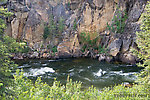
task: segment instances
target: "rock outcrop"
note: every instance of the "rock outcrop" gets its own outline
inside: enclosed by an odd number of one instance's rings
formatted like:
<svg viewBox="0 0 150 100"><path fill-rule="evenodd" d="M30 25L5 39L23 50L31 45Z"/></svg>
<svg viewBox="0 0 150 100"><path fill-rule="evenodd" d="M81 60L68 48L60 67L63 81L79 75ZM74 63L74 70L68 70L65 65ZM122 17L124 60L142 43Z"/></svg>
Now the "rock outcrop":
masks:
<svg viewBox="0 0 150 100"><path fill-rule="evenodd" d="M140 24L139 19L144 10L147 0L10 0L7 4L9 11L13 12L14 16L8 21L8 28L6 29L6 33L19 41L23 41L27 42L29 47L36 50L40 50L43 44L46 49L50 44L52 47L57 46L58 52L58 56L63 57L77 57L81 56L81 47L79 42L80 38L80 33L84 32L90 34L94 38L100 36L101 40L99 44L102 46L108 47L109 52L109 56L110 56L123 62L132 63L136 63L136 58L130 52L130 48L132 48L135 43L135 32L139 30L139 26ZM124 32L120 33L113 34L107 30L106 32L107 24L112 24L112 20L117 13L117 6L121 12L126 11L128 17L125 22L126 26L125 24ZM64 30L58 36L56 32L46 40L43 39L44 30L46 25L50 24L50 16L53 16L53 20L57 26L61 17L63 20ZM95 37L94 33L99 33ZM55 30L59 31L59 27Z"/></svg>
<svg viewBox="0 0 150 100"><path fill-rule="evenodd" d="M69 39L62 40L64 41L60 43L57 48L59 57L61 58L70 57L80 57L81 55L81 53L80 48L81 50L80 45L78 39L77 34L73 35L72 33L72 37L71 35Z"/></svg>

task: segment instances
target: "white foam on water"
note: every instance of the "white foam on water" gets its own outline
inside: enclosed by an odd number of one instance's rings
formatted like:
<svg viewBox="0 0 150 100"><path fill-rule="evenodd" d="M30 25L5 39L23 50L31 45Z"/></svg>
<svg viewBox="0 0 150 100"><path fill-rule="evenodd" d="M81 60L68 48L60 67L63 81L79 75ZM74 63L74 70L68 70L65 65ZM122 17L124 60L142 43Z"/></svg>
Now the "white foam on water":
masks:
<svg viewBox="0 0 150 100"><path fill-rule="evenodd" d="M74 67L73 69L71 69L67 72L73 72L74 71Z"/></svg>
<svg viewBox="0 0 150 100"><path fill-rule="evenodd" d="M127 76L136 74L136 72L133 72L123 73L123 71L110 71L110 74L117 74L123 76Z"/></svg>
<svg viewBox="0 0 150 100"><path fill-rule="evenodd" d="M79 72L80 73L84 71L84 69L80 69Z"/></svg>
<svg viewBox="0 0 150 100"><path fill-rule="evenodd" d="M111 74L119 74L123 73L123 71L110 71Z"/></svg>
<svg viewBox="0 0 150 100"><path fill-rule="evenodd" d="M58 60L49 60L47 61L52 62L56 61Z"/></svg>
<svg viewBox="0 0 150 100"><path fill-rule="evenodd" d="M92 67L93 66L88 66L88 69Z"/></svg>
<svg viewBox="0 0 150 100"><path fill-rule="evenodd" d="M52 69L54 68L45 67L44 68L36 69L31 69L30 72L26 73L23 74L26 76L36 76L45 74L47 72L54 73L56 71Z"/></svg>
<svg viewBox="0 0 150 100"><path fill-rule="evenodd" d="M42 64L42 66L47 66L49 64Z"/></svg>
<svg viewBox="0 0 150 100"><path fill-rule="evenodd" d="M101 68L97 73L94 73L95 76L102 76L103 72Z"/></svg>
<svg viewBox="0 0 150 100"><path fill-rule="evenodd" d="M127 73L122 73L119 75L127 76L131 75L135 75L137 73L135 72L131 72Z"/></svg>
<svg viewBox="0 0 150 100"><path fill-rule="evenodd" d="M84 78L85 80L90 81L92 81L88 78Z"/></svg>
<svg viewBox="0 0 150 100"><path fill-rule="evenodd" d="M27 68L32 66L28 64L25 64L21 66L18 66L18 68Z"/></svg>

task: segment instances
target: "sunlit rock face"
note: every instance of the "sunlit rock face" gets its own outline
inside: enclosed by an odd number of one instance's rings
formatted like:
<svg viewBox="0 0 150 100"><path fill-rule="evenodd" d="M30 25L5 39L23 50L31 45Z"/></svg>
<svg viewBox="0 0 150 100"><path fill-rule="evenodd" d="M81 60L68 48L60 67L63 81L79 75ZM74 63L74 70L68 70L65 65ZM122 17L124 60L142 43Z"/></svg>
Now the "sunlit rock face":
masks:
<svg viewBox="0 0 150 100"><path fill-rule="evenodd" d="M140 24L139 19L144 10L146 4L146 0L9 0L9 4L8 6L9 10L13 12L14 16L8 21L8 28L6 29L6 33L16 39L20 41L26 41L31 48L36 49L40 49L43 44L45 48L49 45L54 46L58 46L59 54L73 56L79 56L80 46L79 42L80 38L80 33L84 32L90 34L92 39L100 35L102 40L98 44L104 45L109 48L109 53L111 56L124 61L123 59L128 59L128 55L131 47L135 44L135 32L139 30L139 26ZM112 20L116 14L117 6L122 12L126 10L128 18L125 22L126 24L124 32L122 33L111 34L107 29L107 23L110 24L112 23ZM53 20L57 26L61 17L63 19L64 29L60 34L54 33L45 40L43 37L45 26L46 25L50 24L50 19L53 15ZM73 40L76 44L74 46ZM72 47L76 48L78 49L72 49ZM56 30L60 30L57 27ZM78 53L74 54L74 52L78 52Z"/></svg>
<svg viewBox="0 0 150 100"><path fill-rule="evenodd" d="M107 24L108 23L110 22L113 17L114 13L115 13L116 3L112 0L106 2L106 0L94 0L93 2L89 0L87 0L89 1L85 3L85 7L83 11L82 19L83 19L80 23L80 25L78 29L79 29L79 32L85 31L88 32L96 32L100 33L105 31Z"/></svg>
<svg viewBox="0 0 150 100"><path fill-rule="evenodd" d="M81 53L80 48L81 50L77 36L77 34L74 34L76 35L72 35L69 39L64 40L63 42L59 44L57 50L58 50L58 54L61 58L68 57L80 57L81 55L80 56Z"/></svg>

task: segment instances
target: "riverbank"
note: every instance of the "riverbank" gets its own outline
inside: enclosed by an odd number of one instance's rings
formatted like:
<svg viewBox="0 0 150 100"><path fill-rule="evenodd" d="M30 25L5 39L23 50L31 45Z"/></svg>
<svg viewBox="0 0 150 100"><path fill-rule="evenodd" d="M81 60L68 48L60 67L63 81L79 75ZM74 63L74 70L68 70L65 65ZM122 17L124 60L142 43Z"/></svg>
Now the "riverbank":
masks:
<svg viewBox="0 0 150 100"><path fill-rule="evenodd" d="M40 52L34 51L35 52L21 53L12 53L11 59L16 60L31 59L59 59L74 58L90 58L98 60L100 62L115 63L115 62L122 63L130 64L135 65L137 61L133 61L125 62L120 61L117 57L114 57L104 53L103 54L99 54L95 52L94 54L94 52L86 51L83 53L82 53L78 56L77 57L64 55L65 56L60 56L59 57L58 52L53 52L49 53L49 51L45 49L45 52L44 50Z"/></svg>

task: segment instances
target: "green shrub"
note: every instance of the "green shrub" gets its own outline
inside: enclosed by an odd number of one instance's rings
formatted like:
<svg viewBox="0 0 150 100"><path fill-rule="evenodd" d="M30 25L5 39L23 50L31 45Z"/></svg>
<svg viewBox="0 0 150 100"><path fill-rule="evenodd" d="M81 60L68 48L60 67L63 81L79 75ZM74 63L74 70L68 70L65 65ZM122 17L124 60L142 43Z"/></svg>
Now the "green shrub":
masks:
<svg viewBox="0 0 150 100"><path fill-rule="evenodd" d="M53 38L53 35L56 34L56 29L57 31L56 24L54 21L54 17L51 15L49 18L49 23L47 25L45 22L45 25L43 37L45 39L49 38L47 37Z"/></svg>
<svg viewBox="0 0 150 100"><path fill-rule="evenodd" d="M3 16L3 18L5 18L12 15L12 13L7 11L8 10L2 7L0 7L0 16ZM4 19L3 19L0 17L0 39L3 34L5 27L6 29L6 23L5 25ZM3 0L3 1L4 1L5 0Z"/></svg>
<svg viewBox="0 0 150 100"><path fill-rule="evenodd" d="M21 74L18 69L15 74L14 77L14 88L13 86L12 90L15 94L13 98L18 100L42 100L40 99L45 100L71 100L77 98L79 99L80 94L79 94L81 91L81 83L79 82L71 82L73 81L68 79L70 78L68 78L66 85L61 85L60 82L59 82L55 80L52 86L47 85L47 84L42 82L40 77L37 79L34 84L30 80L23 76L23 72L21 70Z"/></svg>
<svg viewBox="0 0 150 100"><path fill-rule="evenodd" d="M82 32L80 35L81 39L81 44L83 45L81 51L84 52L86 50L93 50L91 51L96 50L98 50L99 54L105 53L106 55L108 51L106 47L105 46L101 46L100 43L98 47L97 42L99 38L99 36L95 37L97 38L91 39L91 35L90 37L89 33ZM92 33L92 35L93 35L93 34Z"/></svg>
<svg viewBox="0 0 150 100"><path fill-rule="evenodd" d="M75 18L73 26L73 30L76 30L77 28L77 23Z"/></svg>
<svg viewBox="0 0 150 100"><path fill-rule="evenodd" d="M23 71L19 72L19 70L17 70L15 75L14 76L14 86L12 89L12 90L15 94L14 93L13 99L18 100L58 100L130 100L140 100L138 99L148 100L150 97L149 91L150 87L146 87L143 85L135 85L131 88L126 88L123 86L119 85L112 88L106 88L102 90L99 90L92 86L87 89L83 90L82 87L82 83L80 82L73 82L68 76L67 81L68 82L64 85L63 85L55 79L54 80L52 87L47 84L42 82L40 77L37 79L34 84L30 80L23 76Z"/></svg>
<svg viewBox="0 0 150 100"><path fill-rule="evenodd" d="M10 53L16 53L20 52L24 53L29 51L30 49L25 42L19 42L21 43L17 42L16 41L16 40L8 36L3 36L3 43L7 49Z"/></svg>
<svg viewBox="0 0 150 100"><path fill-rule="evenodd" d="M125 22L127 18L127 13L124 11L123 15L122 13L119 9L118 6L116 12L116 13L113 19L112 18L112 22L110 26L107 22L107 29L112 33L123 33L124 32Z"/></svg>
<svg viewBox="0 0 150 100"><path fill-rule="evenodd" d="M0 0L0 2L4 2L8 0Z"/></svg>
<svg viewBox="0 0 150 100"><path fill-rule="evenodd" d="M91 37L89 33L82 32L80 35L81 41L80 41L83 46L82 45L82 49L83 53L86 49L89 50L94 50L98 49L97 44L98 37L97 37L93 39L91 39Z"/></svg>
<svg viewBox="0 0 150 100"><path fill-rule="evenodd" d="M105 54L103 53L108 54L108 49L104 47L106 46L103 46L99 45L98 50L99 54Z"/></svg>
<svg viewBox="0 0 150 100"><path fill-rule="evenodd" d="M62 32L63 32L65 27L64 22L64 20L61 16L58 22L57 29L57 31L61 37Z"/></svg>
<svg viewBox="0 0 150 100"><path fill-rule="evenodd" d="M48 35L49 37L50 31L48 26L45 26L44 31L43 38L46 39L47 39Z"/></svg>
<svg viewBox="0 0 150 100"><path fill-rule="evenodd" d="M52 49L53 54L54 53L57 52L57 46L54 46Z"/></svg>
<svg viewBox="0 0 150 100"><path fill-rule="evenodd" d="M67 4L68 9L69 8L70 8L71 5L69 1Z"/></svg>
<svg viewBox="0 0 150 100"><path fill-rule="evenodd" d="M63 32L65 27L64 20L64 19L60 17L59 21L58 22L58 23L54 21L54 17L51 15L49 19L49 21L48 26L46 23L45 25L43 37L45 39L47 39L49 36L51 39L55 37L60 37L62 33Z"/></svg>

